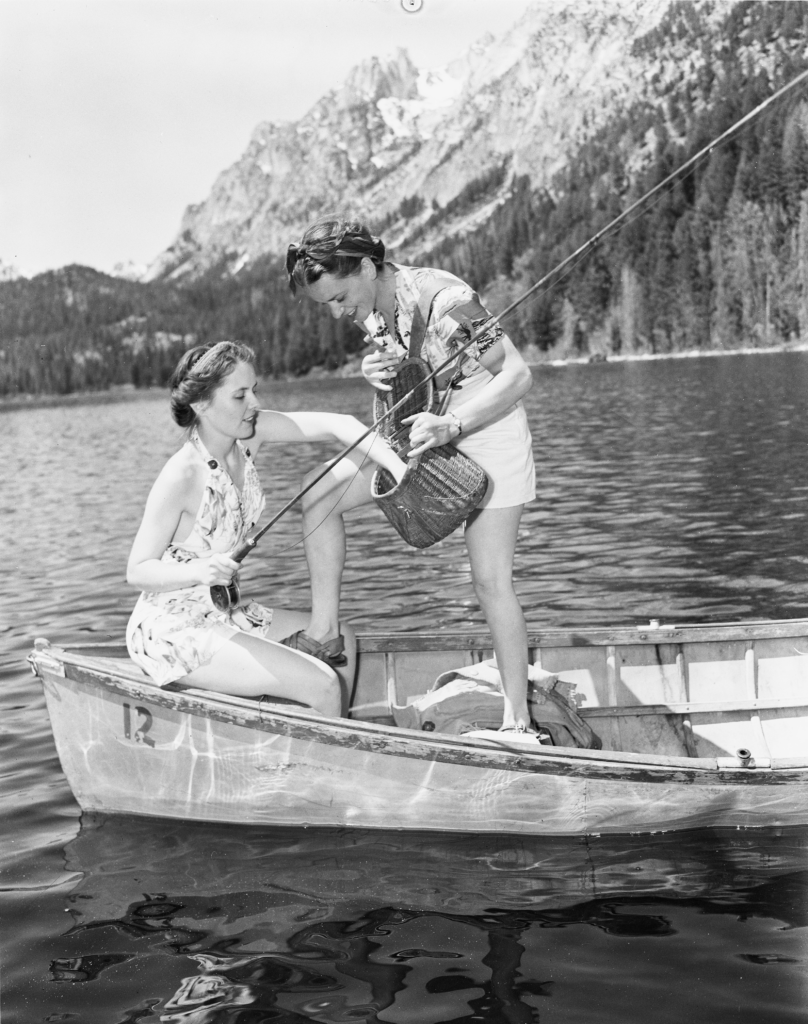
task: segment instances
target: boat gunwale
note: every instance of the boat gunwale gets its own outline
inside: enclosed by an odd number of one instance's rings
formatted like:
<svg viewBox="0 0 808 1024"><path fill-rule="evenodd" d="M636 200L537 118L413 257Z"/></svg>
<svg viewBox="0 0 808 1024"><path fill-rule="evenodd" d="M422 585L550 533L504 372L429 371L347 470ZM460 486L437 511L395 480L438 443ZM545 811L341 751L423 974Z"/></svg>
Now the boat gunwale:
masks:
<svg viewBox="0 0 808 1024"><path fill-rule="evenodd" d="M648 645L743 641L808 637L808 618L777 620L762 620L746 623L667 624L640 626L592 627L549 627L545 629L528 628L528 648L539 648L547 646L562 647ZM492 650L491 634L480 632L420 632L414 633L357 633L357 648L359 653L395 653L424 650L471 651Z"/></svg>
<svg viewBox="0 0 808 1024"><path fill-rule="evenodd" d="M508 741L432 733L352 719L324 719L300 709L191 688L173 689L158 688L145 677L138 681L111 666L88 665L100 655L84 655L78 651L120 649L120 644L76 644L74 650L40 643L29 658L36 672L38 657L45 667L54 661L73 670L66 678L70 681L145 700L178 712L209 717L230 724L249 726L303 740L311 740L391 756L454 762L470 767L498 768L528 774L571 774L623 781L666 782L727 785L783 784L804 779L808 773L808 762L794 765L795 758L774 759L768 764L741 766L720 765L715 758L694 758L615 751L543 746L535 750L507 747Z"/></svg>
<svg viewBox="0 0 808 1024"><path fill-rule="evenodd" d="M587 627L549 627L545 629L528 628L528 648L557 647L648 645L743 641L808 637L808 618L795 619L757 620L746 623L733 622L719 623L667 624L641 626ZM444 632L356 632L357 652L363 654L399 653L422 651L492 651L491 634L477 630ZM34 644L71 653L86 651L119 650L124 657L128 657L125 644L113 641L86 642L52 645L46 640L37 640Z"/></svg>

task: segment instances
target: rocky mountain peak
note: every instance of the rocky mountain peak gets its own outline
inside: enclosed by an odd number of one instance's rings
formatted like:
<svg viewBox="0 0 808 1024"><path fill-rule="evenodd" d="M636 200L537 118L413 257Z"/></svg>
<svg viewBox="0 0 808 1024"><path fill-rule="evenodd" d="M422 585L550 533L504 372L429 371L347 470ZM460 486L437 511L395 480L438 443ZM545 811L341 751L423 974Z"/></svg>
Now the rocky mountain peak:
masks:
<svg viewBox="0 0 808 1024"><path fill-rule="evenodd" d="M346 108L360 104L373 104L384 98L403 100L417 99L418 93L418 82L419 72L405 49L399 48L393 56L386 58L372 57L360 64L351 71L346 81L336 94L337 100L341 107Z"/></svg>
<svg viewBox="0 0 808 1024"><path fill-rule="evenodd" d="M514 175L528 175L534 187L551 188L553 177L580 143L617 111L648 95L659 62L644 49L638 54L633 43L651 31L674 5L671 0L638 0L632 4L595 0L534 3L500 38L486 36L445 67L420 70L402 48L389 57L372 57L352 70L343 84L319 100L299 122L258 125L241 159L220 175L206 201L187 207L177 241L149 268L148 278L178 278L221 265L233 272L268 253L280 253L320 212L340 210L369 220L403 254L415 232L424 244L434 245L446 233L468 230L506 196ZM438 215L478 181L495 183L464 218ZM708 0L696 0L693 9L714 7Z"/></svg>

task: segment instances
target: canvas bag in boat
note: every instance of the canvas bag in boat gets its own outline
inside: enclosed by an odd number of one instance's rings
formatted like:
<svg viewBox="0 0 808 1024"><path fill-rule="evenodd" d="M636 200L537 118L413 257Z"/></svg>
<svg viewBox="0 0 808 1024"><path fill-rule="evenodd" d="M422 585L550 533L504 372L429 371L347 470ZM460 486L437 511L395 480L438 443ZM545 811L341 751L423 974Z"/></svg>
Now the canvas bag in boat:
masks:
<svg viewBox="0 0 808 1024"><path fill-rule="evenodd" d="M484 729L498 729L503 720L504 700L500 675L493 658L478 664L442 673L428 692L404 706L393 705L392 712L397 725L420 730L458 734ZM574 687L557 676L531 665L528 670L529 687L528 702L531 717L536 727L549 733L553 745L594 749L601 749L601 739L577 713L570 700Z"/></svg>

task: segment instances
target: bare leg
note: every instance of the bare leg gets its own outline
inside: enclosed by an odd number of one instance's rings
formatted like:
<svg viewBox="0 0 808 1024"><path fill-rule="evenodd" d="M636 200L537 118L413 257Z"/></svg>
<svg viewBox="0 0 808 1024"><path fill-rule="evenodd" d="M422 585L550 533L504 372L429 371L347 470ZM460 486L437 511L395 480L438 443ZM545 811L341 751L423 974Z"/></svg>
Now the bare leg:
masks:
<svg viewBox="0 0 808 1024"><path fill-rule="evenodd" d="M523 505L505 508L483 509L473 513L466 525L465 539L470 561L473 585L490 630L505 695L504 727L531 726L527 705L528 659L527 632L524 615L514 590L512 576L514 552Z"/></svg>
<svg viewBox="0 0 808 1024"><path fill-rule="evenodd" d="M334 671L322 662L307 655L290 649L275 642L245 633L237 633L214 656L210 662L185 676L180 682L187 685L249 698L265 695L282 697L307 704L316 712L329 717L339 717L342 700L340 683Z"/></svg>
<svg viewBox="0 0 808 1024"><path fill-rule="evenodd" d="M333 668L340 680L342 695L342 715L347 716L353 691L356 671L356 636L352 626L339 622L337 631L343 635L345 644L346 665ZM280 641L301 629L309 632L311 613L278 608L274 608L272 622L268 634L268 639Z"/></svg>
<svg viewBox="0 0 808 1024"><path fill-rule="evenodd" d="M355 463L352 455L336 465L303 499L304 544L311 582L312 608L310 621L305 630L312 638L321 642L336 637L340 633L339 614L340 592L346 552L346 540L343 513L371 502L370 483L375 466L366 464L360 467L360 456Z"/></svg>

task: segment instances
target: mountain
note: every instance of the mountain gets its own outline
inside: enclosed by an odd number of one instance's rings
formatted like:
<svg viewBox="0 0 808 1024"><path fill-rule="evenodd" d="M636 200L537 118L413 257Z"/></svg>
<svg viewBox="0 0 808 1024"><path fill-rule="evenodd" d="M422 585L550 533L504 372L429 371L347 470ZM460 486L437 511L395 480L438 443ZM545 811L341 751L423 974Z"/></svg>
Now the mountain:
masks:
<svg viewBox="0 0 808 1024"><path fill-rule="evenodd" d="M484 220L509 191L514 178L526 174L534 189L547 188L574 151L618 110L636 103L653 91L659 103L666 85L696 70L700 54L685 55L680 65L671 51L667 83L658 81L659 55L634 46L660 23L672 0L640 0L632 3L597 0L537 3L501 38L486 37L443 69L418 69L403 49L387 60L374 57L353 70L342 87L327 94L297 123L260 123L241 158L218 177L207 200L187 208L176 240L149 268L148 279L180 278L223 264L235 272L267 253L279 254L318 214L335 210L356 212L375 226L383 225L391 244L404 251L413 231L446 207L477 179L497 181L471 215L446 219L424 239L427 244ZM727 4L696 3L707 23L717 20Z"/></svg>
<svg viewBox="0 0 808 1024"><path fill-rule="evenodd" d="M484 40L456 63L429 73L416 69L406 54L365 63L295 125L259 126L243 158L221 175L209 199L187 211L181 236L153 265L149 281L131 281L76 266L21 280L0 280L0 395L165 383L179 355L191 344L230 338L252 345L263 373L300 375L318 366L334 372L356 359L364 344L357 328L287 290L281 255L288 241L323 210L339 207L366 218L400 258L443 268L471 282L495 314L513 305L505 327L531 360L800 345L808 341L808 5L802 2L641 1L633 5L577 2L537 5L501 39Z"/></svg>

